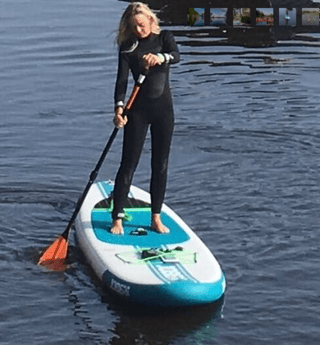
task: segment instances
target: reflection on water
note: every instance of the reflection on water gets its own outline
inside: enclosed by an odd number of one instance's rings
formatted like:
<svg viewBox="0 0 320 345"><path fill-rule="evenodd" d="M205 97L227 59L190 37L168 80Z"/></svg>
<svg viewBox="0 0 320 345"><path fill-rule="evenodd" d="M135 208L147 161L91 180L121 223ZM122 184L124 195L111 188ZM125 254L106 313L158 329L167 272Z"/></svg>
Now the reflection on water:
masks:
<svg viewBox="0 0 320 345"><path fill-rule="evenodd" d="M137 309L137 306L123 306L123 309L117 308L117 313L120 317L114 328L114 337L110 340L110 344L114 345L123 344L130 344L135 342L139 339L140 343L153 344L168 344L174 342L180 341L186 344L194 344L200 341L206 341L209 334L211 339L216 335L216 328L215 324L220 315L223 304L223 300L212 305L189 309L165 310L160 309L156 310Z"/></svg>
<svg viewBox="0 0 320 345"><path fill-rule="evenodd" d="M216 18L218 19L212 19L210 23L210 25L214 26L218 26L225 25L226 23L224 19L222 19L224 18L220 19Z"/></svg>
<svg viewBox="0 0 320 345"><path fill-rule="evenodd" d="M296 9L290 8L280 8L279 11L279 25L282 26L296 26L297 24L297 13Z"/></svg>

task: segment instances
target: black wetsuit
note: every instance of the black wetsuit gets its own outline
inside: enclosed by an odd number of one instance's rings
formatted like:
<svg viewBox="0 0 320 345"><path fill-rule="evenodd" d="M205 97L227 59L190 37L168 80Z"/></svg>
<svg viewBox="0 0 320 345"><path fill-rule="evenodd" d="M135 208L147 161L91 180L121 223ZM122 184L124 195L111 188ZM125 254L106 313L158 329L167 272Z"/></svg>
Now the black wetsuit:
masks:
<svg viewBox="0 0 320 345"><path fill-rule="evenodd" d="M168 159L174 122L173 108L169 82L169 64L179 62L179 52L172 33L168 31L161 31L159 35L151 34L148 38L139 40L135 49L128 47L120 47L118 72L115 90L115 106L123 104L126 92L129 72L131 70L135 82L143 68L143 56L148 53L159 54L166 60L163 64L152 67L128 116L128 122L124 129L124 138L121 164L115 180L113 219L123 218L122 212L135 170L141 154L148 128L150 125L152 146L152 173L150 187L152 213L160 213L166 188Z"/></svg>

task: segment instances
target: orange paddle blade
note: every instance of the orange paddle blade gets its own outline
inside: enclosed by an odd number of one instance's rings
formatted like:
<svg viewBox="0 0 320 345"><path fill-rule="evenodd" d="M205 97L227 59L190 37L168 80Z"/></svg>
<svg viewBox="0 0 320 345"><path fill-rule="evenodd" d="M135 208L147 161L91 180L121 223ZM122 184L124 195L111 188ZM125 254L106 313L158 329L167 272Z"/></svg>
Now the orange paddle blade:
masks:
<svg viewBox="0 0 320 345"><path fill-rule="evenodd" d="M59 236L45 251L40 258L38 264L40 265L47 266L48 264L51 265L54 260L59 260L61 263L61 261L66 259L67 255L68 245L68 240L61 236Z"/></svg>
<svg viewBox="0 0 320 345"><path fill-rule="evenodd" d="M47 260L41 263L40 265L44 267L48 270L53 271L62 271L60 272L66 271L69 267L69 266L64 259L56 259L54 260Z"/></svg>

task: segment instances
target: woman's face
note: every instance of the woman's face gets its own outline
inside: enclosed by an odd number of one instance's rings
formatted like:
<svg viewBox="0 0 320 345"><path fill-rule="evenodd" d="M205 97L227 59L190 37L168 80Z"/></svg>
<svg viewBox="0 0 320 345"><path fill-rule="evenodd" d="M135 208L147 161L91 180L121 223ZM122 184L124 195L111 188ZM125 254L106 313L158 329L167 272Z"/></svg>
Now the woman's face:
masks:
<svg viewBox="0 0 320 345"><path fill-rule="evenodd" d="M137 37L141 39L146 38L152 33L152 22L149 17L142 13L138 14L137 14L132 17L132 22L133 32Z"/></svg>

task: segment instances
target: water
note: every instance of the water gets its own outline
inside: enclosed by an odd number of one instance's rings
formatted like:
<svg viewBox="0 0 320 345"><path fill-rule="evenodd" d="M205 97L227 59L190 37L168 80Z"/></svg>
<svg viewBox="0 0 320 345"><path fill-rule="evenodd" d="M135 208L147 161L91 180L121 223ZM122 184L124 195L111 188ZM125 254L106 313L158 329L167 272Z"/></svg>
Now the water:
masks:
<svg viewBox="0 0 320 345"><path fill-rule="evenodd" d="M0 4L0 30L1 44L0 65L1 105L0 228L0 345L47 344L151 344L198 345L219 344L317 344L320 335L319 326L319 192L320 138L318 85L320 66L320 34L312 34L316 41L290 41L271 48L248 48L211 43L204 46L190 46L188 38L177 36L181 52L181 63L172 67L172 81L176 118L166 202L192 227L217 257L227 277L227 289L222 310L212 307L154 313L129 309L102 291L71 238L70 268L65 272L48 272L36 265L39 252L63 231L74 209L77 200L112 130L113 92L117 62L114 30L126 3L100 0L84 1L2 0ZM114 144L99 175L99 179L113 179L118 168L121 143L120 134ZM133 182L141 188L148 189L150 150L149 140Z"/></svg>
<svg viewBox="0 0 320 345"><path fill-rule="evenodd" d="M227 25L226 24L226 19L224 18L216 18L218 19L214 18L216 19L212 19L210 23L210 25L215 26Z"/></svg>
<svg viewBox="0 0 320 345"><path fill-rule="evenodd" d="M297 17L296 9L290 9L288 10L284 8L280 8L279 11L279 25L284 25L295 26L296 24L296 15Z"/></svg>

